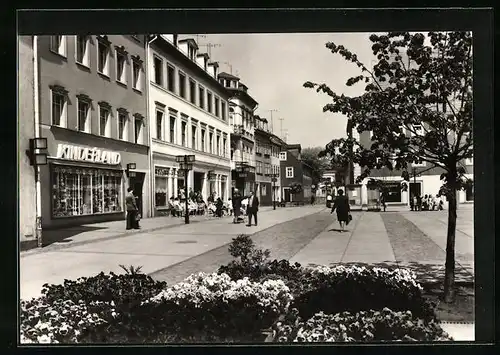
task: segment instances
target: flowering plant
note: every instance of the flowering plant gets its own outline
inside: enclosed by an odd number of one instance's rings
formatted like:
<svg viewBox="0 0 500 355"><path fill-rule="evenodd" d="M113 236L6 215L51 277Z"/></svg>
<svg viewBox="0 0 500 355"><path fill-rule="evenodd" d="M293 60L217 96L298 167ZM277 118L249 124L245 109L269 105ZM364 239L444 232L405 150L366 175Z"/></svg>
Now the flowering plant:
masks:
<svg viewBox="0 0 500 355"><path fill-rule="evenodd" d="M277 322L273 328L274 340L278 342L346 342L361 341L365 342L376 341L441 341L452 340L434 320L427 321L413 317L411 311L401 312L395 312L385 307L380 311L369 310L353 313L345 312L334 314L317 313L305 322L299 317L298 310L293 309L282 322Z"/></svg>
<svg viewBox="0 0 500 355"><path fill-rule="evenodd" d="M90 312L88 307L82 299L77 303L70 300L58 300L49 303L45 296L27 301L21 301L21 327L20 331L21 337L21 343L71 343L78 342L83 332L93 327L97 326L106 322L97 312ZM111 317L116 316L116 312L111 304L106 304L103 302L93 302L91 306L97 309L106 309Z"/></svg>

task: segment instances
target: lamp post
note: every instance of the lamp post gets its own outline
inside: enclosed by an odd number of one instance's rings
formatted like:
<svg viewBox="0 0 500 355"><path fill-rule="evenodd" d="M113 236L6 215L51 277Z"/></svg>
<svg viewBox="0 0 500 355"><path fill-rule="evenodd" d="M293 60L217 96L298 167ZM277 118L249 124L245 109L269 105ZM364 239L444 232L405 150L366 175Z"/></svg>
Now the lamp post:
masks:
<svg viewBox="0 0 500 355"><path fill-rule="evenodd" d="M28 157L29 157L30 165L34 167L35 175L36 199L36 220L35 233L37 242L39 248L43 247L42 232L41 198L40 170L40 166L47 165L47 152L41 152L47 150L47 138L42 138L29 139L29 149L25 151Z"/></svg>
<svg viewBox="0 0 500 355"><path fill-rule="evenodd" d="M279 174L275 173L271 173L273 174L270 174L272 180L273 192L273 210L277 209L276 208L276 202L275 191L277 179L279 176Z"/></svg>
<svg viewBox="0 0 500 355"><path fill-rule="evenodd" d="M189 217L188 194L187 194L188 172L193 169L193 164L195 160L195 155L182 155L180 156L176 156L176 161L180 166L180 170L184 170L185 180L185 187L186 191L185 196L185 224L190 224Z"/></svg>

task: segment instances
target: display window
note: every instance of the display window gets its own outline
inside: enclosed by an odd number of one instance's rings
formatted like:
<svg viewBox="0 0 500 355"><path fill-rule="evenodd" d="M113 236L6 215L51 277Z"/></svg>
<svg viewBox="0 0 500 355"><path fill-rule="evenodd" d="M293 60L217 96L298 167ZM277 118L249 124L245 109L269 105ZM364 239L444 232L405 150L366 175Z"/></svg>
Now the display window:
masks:
<svg viewBox="0 0 500 355"><path fill-rule="evenodd" d="M122 172L115 170L85 168L81 167L58 166L52 166L52 214L53 218L91 215L98 214L122 212Z"/></svg>

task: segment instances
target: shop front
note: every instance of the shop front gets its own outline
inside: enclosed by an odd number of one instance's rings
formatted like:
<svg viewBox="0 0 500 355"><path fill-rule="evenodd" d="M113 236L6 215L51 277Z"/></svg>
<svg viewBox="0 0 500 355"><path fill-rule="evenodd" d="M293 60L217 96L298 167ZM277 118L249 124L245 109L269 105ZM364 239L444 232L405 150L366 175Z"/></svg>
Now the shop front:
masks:
<svg viewBox="0 0 500 355"><path fill-rule="evenodd" d="M145 156L138 153L113 150L106 147L100 147L61 142L49 145L49 164L41 169L42 199L42 228L53 228L125 219L125 210L124 205L126 190L130 185L133 189L141 215L146 216L150 213L148 208L147 159L147 149ZM126 168L135 165L133 171Z"/></svg>

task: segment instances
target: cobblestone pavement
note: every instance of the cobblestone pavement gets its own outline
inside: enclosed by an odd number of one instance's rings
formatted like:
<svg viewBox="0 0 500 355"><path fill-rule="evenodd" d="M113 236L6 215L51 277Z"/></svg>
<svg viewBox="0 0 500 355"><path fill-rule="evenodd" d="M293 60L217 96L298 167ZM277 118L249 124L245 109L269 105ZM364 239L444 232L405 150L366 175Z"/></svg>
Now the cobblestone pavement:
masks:
<svg viewBox="0 0 500 355"><path fill-rule="evenodd" d="M252 238L259 247L271 249L271 258L282 259L289 259L312 240L332 222L332 217L328 211L322 211L317 213L275 225L252 235ZM233 259L228 250L228 243L215 249L161 270L149 274L156 279L166 281L170 284L181 281L191 274L199 272L216 272L220 266L228 263Z"/></svg>

